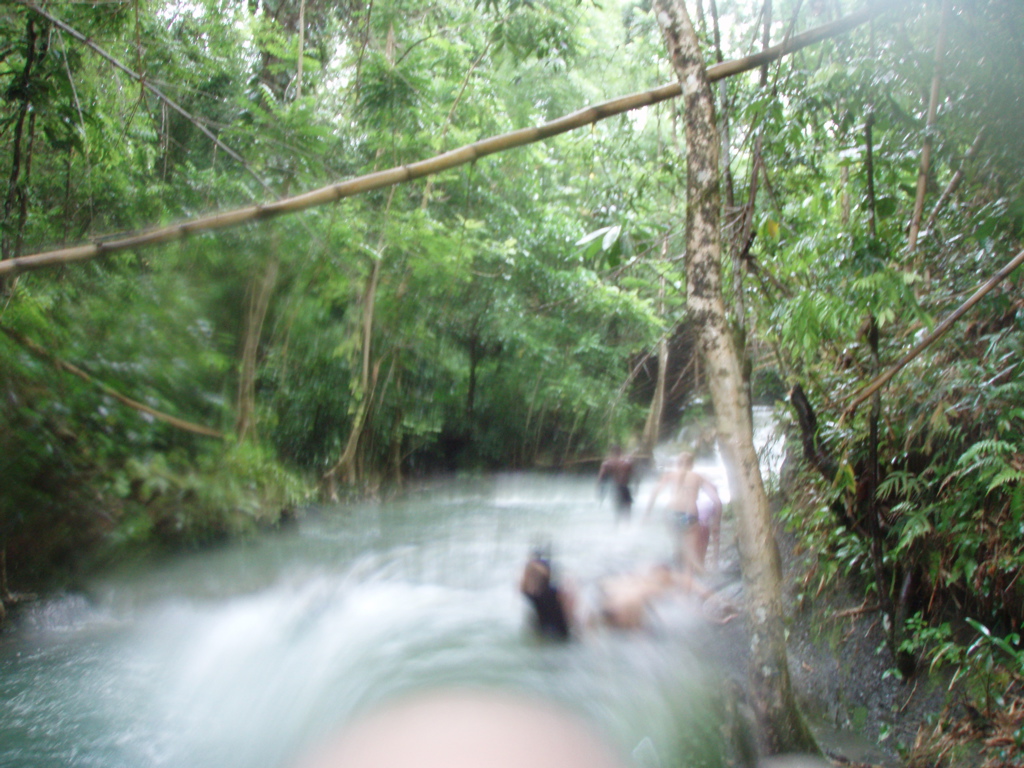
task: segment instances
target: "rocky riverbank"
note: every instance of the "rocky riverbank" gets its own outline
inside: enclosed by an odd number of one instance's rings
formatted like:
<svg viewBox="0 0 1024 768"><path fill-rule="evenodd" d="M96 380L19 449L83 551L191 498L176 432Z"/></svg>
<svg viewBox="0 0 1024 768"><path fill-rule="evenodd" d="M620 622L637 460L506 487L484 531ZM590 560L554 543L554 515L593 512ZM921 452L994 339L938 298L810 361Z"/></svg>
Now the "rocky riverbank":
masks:
<svg viewBox="0 0 1024 768"><path fill-rule="evenodd" d="M826 754L839 764L866 765L898 768L906 764L923 724L943 713L947 697L948 678L929 676L926 670L914 680L904 681L895 673L893 661L885 647L881 615L852 590L840 587L820 593L811 601L797 599L806 571L801 553L795 550L793 542L782 536L786 606L790 622L788 648L791 674L801 708L815 731Z"/></svg>
<svg viewBox="0 0 1024 768"><path fill-rule="evenodd" d="M837 765L888 768L921 768L936 764L920 759L925 737L943 714L955 719L964 715L963 698L948 692L950 676L930 674L925 668L911 681L900 680L884 642L880 612L865 603L853 588L831 587L806 600L799 599L807 572L806 560L792 539L782 534L779 538L783 562L790 670L798 701L827 758ZM742 680L748 639L742 622L735 622L715 630L721 642L720 651L725 665L736 672L737 683ZM721 569L714 581L721 594L742 602L738 556L734 546L723 549ZM958 759L955 765L980 765L982 760L965 761Z"/></svg>
<svg viewBox="0 0 1024 768"><path fill-rule="evenodd" d="M867 602L855 585L838 583L807 598L807 559L791 536L778 535L782 557L788 625L788 655L793 683L799 702L827 757L836 765L888 768L935 768L940 765L961 768L1023 768L1024 760L1021 743L1024 702L1019 695L1007 702L1007 712L995 718L984 718L974 709L947 669L930 670L930 659L920 659L916 677L902 680L885 645L881 612Z"/></svg>

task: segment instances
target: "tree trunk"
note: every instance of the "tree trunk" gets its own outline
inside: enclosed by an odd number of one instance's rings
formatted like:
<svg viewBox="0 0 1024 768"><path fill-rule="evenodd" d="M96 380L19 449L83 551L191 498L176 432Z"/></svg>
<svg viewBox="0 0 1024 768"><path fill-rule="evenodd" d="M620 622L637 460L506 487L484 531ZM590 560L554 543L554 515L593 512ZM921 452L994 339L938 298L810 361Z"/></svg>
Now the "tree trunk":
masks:
<svg viewBox="0 0 1024 768"><path fill-rule="evenodd" d="M26 189L30 151L23 152L26 120L30 125L29 135L35 116L31 102L33 71L39 52L37 48L38 37L34 20L31 16L26 23L25 54L25 64L17 80L9 90L7 95L16 97L20 102L14 125L12 155L7 192L4 200L1 221L4 235L0 239L0 259L6 260L19 255L21 237L27 210Z"/></svg>
<svg viewBox="0 0 1024 768"><path fill-rule="evenodd" d="M688 307L700 333L701 350L706 359L720 445L727 468L732 497L738 520L740 553L746 599L747 624L750 634L749 679L752 699L761 729L762 747L769 753L817 751L817 746L797 708L789 674L783 621L780 560L772 529L768 505L754 445L749 394L744 380L740 354L729 328L722 297L718 134L715 127L712 94L696 36L682 0L656 0L656 11L683 94L686 121L688 185L686 268Z"/></svg>
<svg viewBox="0 0 1024 768"><path fill-rule="evenodd" d="M663 417L666 395L667 374L669 363L669 338L666 336L659 340L657 353L658 357L658 365L655 389L651 402L649 411L641 439L640 454L651 457L660 437L660 427ZM659 313L664 312L665 280L662 276L659 292ZM668 252L668 234L662 240L662 259L666 260Z"/></svg>
<svg viewBox="0 0 1024 768"><path fill-rule="evenodd" d="M934 127L936 122L940 88L942 77L942 66L946 44L948 20L950 13L951 0L944 0L939 30L935 50L935 62L920 162L914 206L909 229L907 250L913 259L913 267L918 270L921 265L916 252L930 169Z"/></svg>
<svg viewBox="0 0 1024 768"><path fill-rule="evenodd" d="M12 598L9 588L7 569L7 551L6 542L0 548L0 607Z"/></svg>
<svg viewBox="0 0 1024 768"><path fill-rule="evenodd" d="M877 237L875 202L873 149L873 130L874 114L872 108L868 113L865 123L865 144L866 148L865 171L867 178L867 193L868 227L869 235L873 238Z"/></svg>
<svg viewBox="0 0 1024 768"><path fill-rule="evenodd" d="M477 369L482 356L481 341L478 333L475 329L471 333L469 339L469 371L465 413L466 422L467 426L472 425L475 411L475 400L477 384Z"/></svg>
<svg viewBox="0 0 1024 768"><path fill-rule="evenodd" d="M641 441L640 451L642 455L651 456L660 436L660 427L664 410L667 373L669 362L669 338L662 338L658 343L658 368L655 389Z"/></svg>
<svg viewBox="0 0 1024 768"><path fill-rule="evenodd" d="M925 232L932 232L937 217L947 201L958 188L965 176L968 163L978 154L984 141L986 133L986 128L982 127L971 146L963 158L960 166L941 194L933 209L925 226Z"/></svg>
<svg viewBox="0 0 1024 768"><path fill-rule="evenodd" d="M346 484L351 485L359 480L357 448L362 437L368 415L370 402L375 388L380 365L384 360L379 358L375 366L371 366L371 347L376 295L383 255L373 261L363 300L363 306L361 334L361 356L362 362L358 392L357 411L343 452L329 470L323 475L321 483L321 495L332 501L337 501L337 482L339 478Z"/></svg>
<svg viewBox="0 0 1024 768"><path fill-rule="evenodd" d="M235 429L239 443L256 439L255 390L259 345L264 324L279 272L278 237L274 235L271 239L272 245L272 252L269 256L262 276L259 280L253 279L247 294L247 310L240 364L236 407L237 411Z"/></svg>

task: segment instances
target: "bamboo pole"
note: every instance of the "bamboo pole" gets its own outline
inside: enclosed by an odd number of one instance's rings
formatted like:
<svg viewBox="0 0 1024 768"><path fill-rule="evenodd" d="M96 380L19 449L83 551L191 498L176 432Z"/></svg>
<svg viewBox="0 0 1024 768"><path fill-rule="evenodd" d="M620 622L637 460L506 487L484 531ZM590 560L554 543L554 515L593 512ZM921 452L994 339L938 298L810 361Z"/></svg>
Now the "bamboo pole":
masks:
<svg viewBox="0 0 1024 768"><path fill-rule="evenodd" d="M431 175L472 162L489 155L544 140L623 113L678 97L682 93L681 84L674 82L655 89L621 97L588 107L536 127L522 129L482 140L428 159L351 179L288 198L227 211L129 235L97 240L91 243L0 261L0 277L72 262L88 260L112 253L178 240L190 235L219 230L327 204L349 197ZM707 70L709 81L716 81L748 71L820 41L846 32L866 22L893 5L875 1L863 9L836 21L815 28L751 56L714 65Z"/></svg>
<svg viewBox="0 0 1024 768"><path fill-rule="evenodd" d="M186 421L147 406L124 395L94 378L78 367L55 356L28 338L11 329L0 326L0 330L15 342L33 354L45 360L58 369L75 376L98 388L107 395L130 408L149 415L156 419L179 429L204 436L224 439L224 434L205 426Z"/></svg>
<svg viewBox="0 0 1024 768"><path fill-rule="evenodd" d="M897 373L947 332L957 320L1024 262L1024 251L1021 251L1006 265L943 321L924 339L887 371L864 387L845 410L842 416L843 420L853 415L858 407L893 378Z"/></svg>

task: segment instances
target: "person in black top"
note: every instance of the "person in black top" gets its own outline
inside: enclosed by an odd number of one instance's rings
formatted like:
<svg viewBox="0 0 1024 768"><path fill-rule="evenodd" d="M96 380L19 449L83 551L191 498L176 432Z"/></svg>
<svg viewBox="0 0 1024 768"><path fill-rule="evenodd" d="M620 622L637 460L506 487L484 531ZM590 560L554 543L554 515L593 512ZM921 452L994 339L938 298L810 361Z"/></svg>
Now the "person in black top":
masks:
<svg viewBox="0 0 1024 768"><path fill-rule="evenodd" d="M633 473L633 457L623 455L621 448L617 445L613 445L610 450L609 455L600 466L598 474L598 483L602 497L605 483L611 481L614 485L614 497L613 501L616 513L616 520L626 522L630 519L633 501L630 485Z"/></svg>
<svg viewBox="0 0 1024 768"><path fill-rule="evenodd" d="M553 578L550 560L542 551L535 551L525 566L520 583L520 590L530 603L534 612L534 626L539 636L550 639L564 641L570 638L573 623L574 603L570 590L557 584Z"/></svg>

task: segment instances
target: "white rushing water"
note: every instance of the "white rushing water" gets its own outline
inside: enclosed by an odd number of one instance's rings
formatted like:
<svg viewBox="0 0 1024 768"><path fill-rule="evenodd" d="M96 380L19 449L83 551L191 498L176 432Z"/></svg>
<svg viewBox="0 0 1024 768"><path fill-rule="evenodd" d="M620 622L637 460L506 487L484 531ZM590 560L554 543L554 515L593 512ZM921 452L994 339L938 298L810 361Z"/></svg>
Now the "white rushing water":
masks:
<svg viewBox="0 0 1024 768"><path fill-rule="evenodd" d="M527 552L540 540L551 544L558 569L592 599L598 578L667 559L672 547L660 522L615 526L610 501L599 502L594 477L509 474L494 478L445 481L388 503L310 510L293 531L110 574L91 583L82 594L54 596L31 607L0 641L0 765L9 768L45 768L60 766L204 768L289 767L305 751L368 707L404 691L436 686L481 686L522 691L565 704L592 722L629 760L641 767L723 763L715 689L723 672L709 639L716 632L690 604L678 599L661 605L651 633L629 635L598 631L566 646L538 644L526 629L525 605L515 586ZM698 464L728 495L723 470L712 461ZM642 513L654 478L641 481L635 508Z"/></svg>

